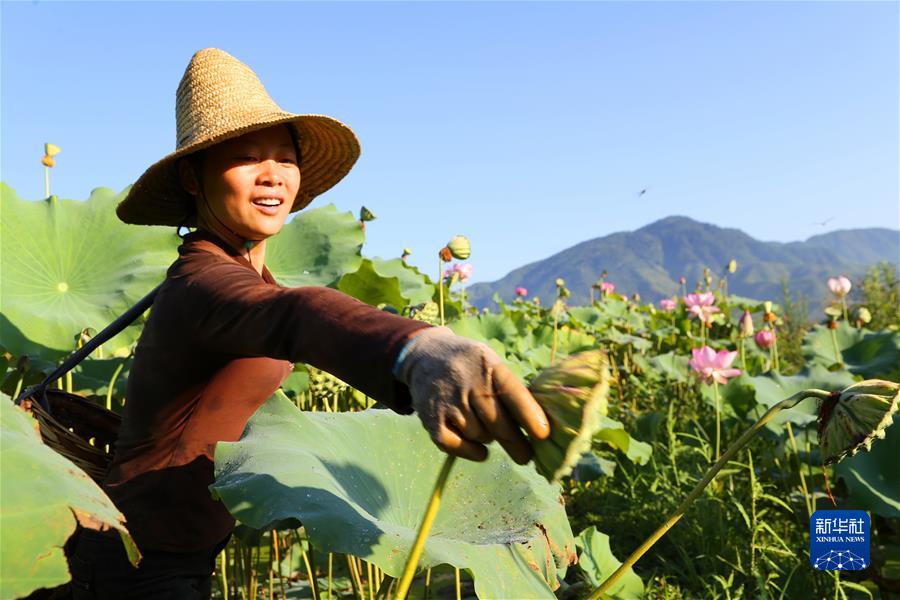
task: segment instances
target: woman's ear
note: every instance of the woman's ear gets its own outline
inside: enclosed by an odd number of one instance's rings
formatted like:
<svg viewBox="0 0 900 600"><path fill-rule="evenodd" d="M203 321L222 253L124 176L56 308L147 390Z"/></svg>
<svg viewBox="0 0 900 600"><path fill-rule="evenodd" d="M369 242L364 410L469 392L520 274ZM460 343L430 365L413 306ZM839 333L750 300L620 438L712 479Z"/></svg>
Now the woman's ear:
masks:
<svg viewBox="0 0 900 600"><path fill-rule="evenodd" d="M196 196L199 192L198 181L193 166L189 160L183 158L178 161L177 165L179 178L182 186L189 194Z"/></svg>

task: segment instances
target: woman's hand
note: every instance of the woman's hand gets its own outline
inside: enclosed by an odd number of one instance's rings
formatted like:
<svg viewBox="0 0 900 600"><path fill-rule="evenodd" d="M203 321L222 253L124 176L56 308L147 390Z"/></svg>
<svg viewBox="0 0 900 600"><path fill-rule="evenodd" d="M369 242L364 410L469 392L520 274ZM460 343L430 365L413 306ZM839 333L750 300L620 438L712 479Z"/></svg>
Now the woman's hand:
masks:
<svg viewBox="0 0 900 600"><path fill-rule="evenodd" d="M409 386L413 407L436 445L450 454L477 461L487 458L486 444L496 439L517 463L526 464L534 452L520 428L536 439L545 439L550 433L547 417L523 383L515 377L494 350L485 344L454 334L448 327L431 327L413 336L407 353L400 366L399 379Z"/></svg>

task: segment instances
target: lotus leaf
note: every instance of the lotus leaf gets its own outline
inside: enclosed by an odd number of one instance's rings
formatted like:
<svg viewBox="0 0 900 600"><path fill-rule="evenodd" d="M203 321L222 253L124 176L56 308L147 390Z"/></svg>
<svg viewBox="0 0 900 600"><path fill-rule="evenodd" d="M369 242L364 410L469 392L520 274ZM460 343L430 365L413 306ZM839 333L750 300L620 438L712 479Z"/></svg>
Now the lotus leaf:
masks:
<svg viewBox="0 0 900 600"><path fill-rule="evenodd" d="M850 492L848 499L848 506L868 510L885 517L894 518L900 517L900 470L897 466L897 458L900 454L900 416L894 415L893 426L886 427L884 439L872 444L871 451L858 453L833 466L837 477L844 480Z"/></svg>
<svg viewBox="0 0 900 600"><path fill-rule="evenodd" d="M593 587L597 587L602 583L620 567L622 563L613 554L610 548L608 535L598 531L594 526L582 531L576 539L577 546L580 551L579 560L579 567L585 574ZM630 568L615 585L604 594L604 598L609 598L627 600L636 600L643 597L644 587L642 579Z"/></svg>
<svg viewBox="0 0 900 600"><path fill-rule="evenodd" d="M209 487L239 521L260 530L279 520L294 518L303 523L314 546L321 551L353 554L373 563L393 577L400 576L444 456L434 445L416 417L372 409L356 413L307 413L299 410L279 390L251 418L240 441L216 445L216 482ZM488 598L549 598L574 558L574 541L561 500L559 487L548 484L530 465L514 465L499 446L491 443L489 459L483 463L459 461L444 490L443 503L423 552L420 568L448 562L471 573L478 596Z"/></svg>
<svg viewBox="0 0 900 600"><path fill-rule="evenodd" d="M27 412L16 406L7 394L0 394L0 437L3 446L0 455L0 548L0 587L4 598L24 597L36 589L57 587L71 579L63 546L76 529L76 521L84 527L96 529L116 528L119 532L134 564L139 558L139 553L125 526L125 519L98 485L73 463L41 442L37 422Z"/></svg>
<svg viewBox="0 0 900 600"><path fill-rule="evenodd" d="M429 301L434 292L434 286L426 283L425 278L406 267L400 259L386 261L377 258L373 259L364 258L361 263L359 269L354 272L343 275L337 285L338 289L371 305L386 303L399 310L410 304L419 304Z"/></svg>
<svg viewBox="0 0 900 600"><path fill-rule="evenodd" d="M646 464L649 460L652 453L652 445L635 439L624 429L624 425L620 422L607 416L601 416L601 428L593 435L593 445L599 446L603 443L609 444L624 453L629 460L640 465Z"/></svg>
<svg viewBox="0 0 900 600"><path fill-rule="evenodd" d="M265 264L281 285L292 287L308 285L334 286L342 275L356 271L362 262L360 251L364 238L359 221L349 212L339 212L332 203L318 208L301 211L276 235L267 240Z"/></svg>
<svg viewBox="0 0 900 600"><path fill-rule="evenodd" d="M852 373L860 375L867 379L879 378L896 381L900 379L900 332L885 331L877 332L852 327L842 320L835 332L838 347L842 356L842 361L847 369ZM806 359L811 363L828 367L836 362L831 332L827 327L817 325L804 339L803 352Z"/></svg>
<svg viewBox="0 0 900 600"><path fill-rule="evenodd" d="M755 398L759 406L759 417L768 408L798 392L807 389L840 390L853 383L853 378L847 371L830 372L821 366L815 365L793 376L783 376L777 373L770 373L760 376L747 378L746 381L755 387ZM789 422L805 426L816 420L817 406L813 400L807 400L792 408L783 410L774 416L765 426L780 436L784 433L784 423Z"/></svg>
<svg viewBox="0 0 900 600"><path fill-rule="evenodd" d="M57 359L75 350L75 336L88 326L99 332L164 280L167 268L176 258L179 241L174 228L168 229L126 225L115 216L115 208L129 188L118 194L106 188L95 188L87 201L57 200L51 202L22 200L9 185L0 183L0 209L3 215L0 239L3 278L0 335L5 346L15 355L37 354L49 359ZM126 356L139 335L141 323L140 319L103 345L105 355Z"/></svg>

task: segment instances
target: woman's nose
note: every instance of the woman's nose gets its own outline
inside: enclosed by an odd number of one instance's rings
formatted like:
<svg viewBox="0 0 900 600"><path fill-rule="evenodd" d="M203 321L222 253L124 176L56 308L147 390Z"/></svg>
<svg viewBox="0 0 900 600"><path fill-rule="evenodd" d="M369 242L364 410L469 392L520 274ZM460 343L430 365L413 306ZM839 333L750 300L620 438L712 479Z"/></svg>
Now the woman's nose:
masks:
<svg viewBox="0 0 900 600"><path fill-rule="evenodd" d="M273 159L261 161L260 172L258 178L261 182L269 182L273 184L279 184L283 183L283 177L278 172L278 162Z"/></svg>

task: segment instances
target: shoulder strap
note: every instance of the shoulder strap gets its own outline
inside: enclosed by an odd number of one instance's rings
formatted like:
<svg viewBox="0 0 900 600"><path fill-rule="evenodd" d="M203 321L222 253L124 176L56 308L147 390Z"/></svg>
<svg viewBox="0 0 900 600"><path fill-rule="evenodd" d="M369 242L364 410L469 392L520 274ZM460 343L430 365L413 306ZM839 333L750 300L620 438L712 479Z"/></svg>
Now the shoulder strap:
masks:
<svg viewBox="0 0 900 600"><path fill-rule="evenodd" d="M35 398L45 411L51 414L45 391L48 385L73 368L99 346L117 334L134 321L139 315L143 314L152 303L163 284L161 283L136 304L67 358L63 363L39 384L25 388L15 400L15 404L19 404L25 399L31 397Z"/></svg>

